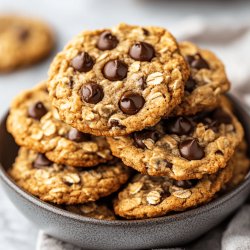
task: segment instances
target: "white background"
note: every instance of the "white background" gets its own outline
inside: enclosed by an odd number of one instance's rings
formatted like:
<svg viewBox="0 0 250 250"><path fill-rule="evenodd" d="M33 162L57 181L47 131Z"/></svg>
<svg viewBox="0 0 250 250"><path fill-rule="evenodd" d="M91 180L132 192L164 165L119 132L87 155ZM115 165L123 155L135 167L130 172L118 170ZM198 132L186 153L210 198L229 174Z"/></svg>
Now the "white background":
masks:
<svg viewBox="0 0 250 250"><path fill-rule="evenodd" d="M250 1L238 1L226 0L218 1L214 0L210 1L176 0L169 1L149 0L127 0L122 1L116 0L0 0L0 13L17 13L29 16L33 16L41 18L50 23L56 32L57 40L57 50L61 49L69 39L82 30L107 27L115 25L120 22L125 22L133 24L152 25L165 26L175 35L180 38L187 28L186 19L189 24L188 30L197 29L197 19L216 27L220 22L226 25L245 24L250 24ZM8 200L0 187L0 250L34 250L36 241L37 229L20 214ZM28 88L46 78L48 68L51 58L42 63L33 67L13 73L4 75L0 75L0 116L6 111L12 98L24 88ZM241 72L248 64L250 56L250 49L238 53L237 59L234 55L234 51L226 51L223 46L217 47L212 47L224 61L227 67L229 78L234 81L241 78ZM240 44L236 44L234 49L241 50ZM239 66L239 70L232 74L233 69Z"/></svg>

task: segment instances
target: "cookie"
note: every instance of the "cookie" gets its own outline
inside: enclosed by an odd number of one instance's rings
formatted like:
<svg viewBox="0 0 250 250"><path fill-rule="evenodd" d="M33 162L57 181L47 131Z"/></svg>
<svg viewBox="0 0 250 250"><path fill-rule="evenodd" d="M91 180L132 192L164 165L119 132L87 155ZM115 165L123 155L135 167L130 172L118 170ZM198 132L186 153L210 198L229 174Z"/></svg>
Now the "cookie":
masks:
<svg viewBox="0 0 250 250"><path fill-rule="evenodd" d="M200 178L205 174L211 174L226 166L227 161L231 158L237 146L243 137L243 128L234 115L222 104L221 107L209 112L203 112L193 116L178 116L162 120L157 126L125 136L119 136L112 138L108 138L113 155L121 158L124 163L129 166L144 174L159 176L168 176L177 180L182 180Z"/></svg>
<svg viewBox="0 0 250 250"><path fill-rule="evenodd" d="M76 168L64 165L57 164L50 161L42 154L21 147L15 162L9 172L10 176L15 180L18 185L30 193L40 198L41 200L57 204L79 204L97 200L102 197L107 196L116 191L128 180L130 172L128 168L118 161L104 164L90 169L82 168Z"/></svg>
<svg viewBox="0 0 250 250"><path fill-rule="evenodd" d="M180 103L184 90L184 83L190 74L184 58L180 55L178 46L172 35L166 29L155 27L143 27L121 24L114 28L102 30L88 31L83 32L73 39L55 58L50 68L49 75L49 90L53 104L58 110L61 120L85 133L110 136L127 134L156 124L163 115L169 114L176 105Z"/></svg>
<svg viewBox="0 0 250 250"><path fill-rule="evenodd" d="M221 94L222 94L229 90L230 86L225 70L223 63L215 56L215 54L208 50L201 49L194 44L190 42L182 42L179 44L181 53L185 58L190 67L190 71L191 73L189 78L185 84L185 91L183 99L180 105L177 106L173 111L171 115L175 116L178 115L193 115L199 112L213 108L217 106L220 99Z"/></svg>
<svg viewBox="0 0 250 250"><path fill-rule="evenodd" d="M97 219L106 220L115 220L116 218L114 213L106 204L102 203L100 204L96 202L88 202L88 203L76 205L67 205L63 208L66 210L73 213L80 215Z"/></svg>
<svg viewBox="0 0 250 250"><path fill-rule="evenodd" d="M30 65L39 61L48 56L54 46L54 38L51 29L44 23L40 21L23 17L17 16L0 16L0 72L5 72L13 70L17 68L25 66Z"/></svg>
<svg viewBox="0 0 250 250"><path fill-rule="evenodd" d="M34 88L22 93L15 98L12 103L7 123L8 130L14 137L17 144L45 154L47 158L56 163L74 166L86 167L93 166L112 159L112 156L107 142L105 138L82 133L57 119L56 120L57 114L51 107L51 103L46 88L46 82L43 82Z"/></svg>
<svg viewBox="0 0 250 250"><path fill-rule="evenodd" d="M237 149L237 154L235 154L235 163L233 171L233 175L229 182L225 185L225 190L231 190L238 186L241 182L242 183L249 172L250 168L250 161L248 157L247 156L247 144L245 140L243 140L240 144Z"/></svg>
<svg viewBox="0 0 250 250"><path fill-rule="evenodd" d="M114 210L117 215L130 219L137 219L157 217L165 215L171 212L177 212L186 210L200 205L209 202L214 196L229 180L232 177L234 162L230 161L226 167L211 175L206 175L201 179L197 179L177 181L165 176L152 176L137 174L127 186L119 193L117 198L114 203Z"/></svg>

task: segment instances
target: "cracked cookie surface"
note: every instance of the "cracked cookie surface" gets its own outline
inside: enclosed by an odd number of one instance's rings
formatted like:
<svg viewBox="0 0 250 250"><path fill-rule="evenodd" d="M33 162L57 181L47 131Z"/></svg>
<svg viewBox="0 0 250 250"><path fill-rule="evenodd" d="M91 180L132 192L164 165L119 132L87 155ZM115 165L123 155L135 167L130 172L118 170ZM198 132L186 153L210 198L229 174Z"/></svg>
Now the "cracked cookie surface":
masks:
<svg viewBox="0 0 250 250"><path fill-rule="evenodd" d="M80 215L97 219L106 220L115 220L116 218L114 213L106 204L102 203L99 204L98 202L88 202L88 203L76 205L67 205L63 208L66 210L73 213Z"/></svg>
<svg viewBox="0 0 250 250"><path fill-rule="evenodd" d="M117 215L130 219L137 219L157 217L165 215L171 212L177 212L186 210L200 205L209 202L214 196L230 179L232 177L234 164L238 163L232 158L224 169L219 170L217 173L210 175L206 175L201 179L197 179L178 181L171 179L168 177L152 176L137 174L127 186L118 194L118 198L114 202L114 210ZM237 150L235 154L237 155Z"/></svg>
<svg viewBox="0 0 250 250"><path fill-rule="evenodd" d="M127 134L131 132L155 125L163 115L169 114L174 107L180 103L184 90L184 83L189 75L189 69L184 59L180 54L178 46L172 35L163 28L153 27L143 27L121 24L116 27L109 29L83 32L74 38L55 58L51 65L49 73L49 90L53 105L57 108L61 119L68 124L83 132L106 136Z"/></svg>
<svg viewBox="0 0 250 250"><path fill-rule="evenodd" d="M9 172L10 175L18 185L30 193L40 198L41 200L57 204L79 204L97 200L102 197L107 196L116 191L128 180L131 171L119 161L102 164L90 169L82 168L76 168L57 164L50 161L43 155L22 147L20 150L15 162Z"/></svg>
<svg viewBox="0 0 250 250"><path fill-rule="evenodd" d="M55 118L57 115L54 109L51 108L51 105L46 87L46 82L42 82L42 83L30 90L25 91L19 95L13 100L9 116L7 122L8 131L13 135L17 144L45 154L47 158L54 162L78 167L86 167L93 166L112 159L112 156L107 142L105 138L82 133Z"/></svg>
<svg viewBox="0 0 250 250"><path fill-rule="evenodd" d="M54 45L54 39L51 31L49 27L45 24L40 21L17 16L9 16L0 16L0 72L5 72L13 70L20 67L32 64L46 57L51 51Z"/></svg>
<svg viewBox="0 0 250 250"><path fill-rule="evenodd" d="M211 174L226 166L227 161L231 158L237 146L243 138L243 128L236 118L222 102L221 107L209 112L203 112L193 116L180 116L174 117L164 120L154 127L125 136L112 137L107 138L114 156L121 158L126 165L131 167L144 174L167 176L179 180L199 178L206 174Z"/></svg>
<svg viewBox="0 0 250 250"><path fill-rule="evenodd" d="M184 96L182 101L173 111L171 115L192 115L205 110L211 109L218 105L220 100L220 96L224 93L229 90L230 86L225 70L223 63L215 56L215 54L208 50L202 49L198 47L194 44L190 42L180 42L179 44L181 53L184 57L189 65L190 69L190 75L189 79L185 82L185 91Z"/></svg>

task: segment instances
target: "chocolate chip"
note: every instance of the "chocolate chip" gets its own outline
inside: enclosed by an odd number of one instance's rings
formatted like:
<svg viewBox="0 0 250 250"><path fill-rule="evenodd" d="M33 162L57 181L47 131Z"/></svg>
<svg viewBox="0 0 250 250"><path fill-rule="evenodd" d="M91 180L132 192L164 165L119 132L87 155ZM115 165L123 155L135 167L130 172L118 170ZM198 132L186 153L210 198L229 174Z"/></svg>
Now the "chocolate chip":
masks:
<svg viewBox="0 0 250 250"><path fill-rule="evenodd" d="M194 187L198 182L198 180L194 179L192 180L174 180L173 184L176 186L186 189L188 189Z"/></svg>
<svg viewBox="0 0 250 250"><path fill-rule="evenodd" d="M102 87L98 84L94 83L90 83L88 84L83 86L81 90L81 92L82 100L86 102L91 104L95 104L99 102L103 99L104 95L104 93Z"/></svg>
<svg viewBox="0 0 250 250"><path fill-rule="evenodd" d="M195 56L193 55L188 55L184 57L186 58L185 59L187 63L191 66L191 63L195 60Z"/></svg>
<svg viewBox="0 0 250 250"><path fill-rule="evenodd" d="M196 139L187 139L187 140L180 142L179 147L180 152L181 156L188 160L199 160L203 158L205 154L203 148L201 147Z"/></svg>
<svg viewBox="0 0 250 250"><path fill-rule="evenodd" d="M150 139L154 141L155 142L159 140L160 136L159 132L155 130L142 130L144 131L135 132L133 133L133 137L136 147L142 148L143 149L147 148L143 141L147 139Z"/></svg>
<svg viewBox="0 0 250 250"><path fill-rule="evenodd" d="M207 118L208 122L209 120L212 121L210 117L209 117L211 113L212 112L207 111L204 111L197 113L194 115L188 118L192 118L191 119L197 122L204 122Z"/></svg>
<svg viewBox="0 0 250 250"><path fill-rule="evenodd" d="M16 30L18 37L19 40L23 42L23 41L27 40L30 35L30 32L28 28L22 27L17 27Z"/></svg>
<svg viewBox="0 0 250 250"><path fill-rule="evenodd" d="M140 95L136 93L130 92L132 91L126 91L122 96L119 102L119 106L123 113L130 115L133 115L139 112L139 110L143 107L145 102L144 98Z"/></svg>
<svg viewBox="0 0 250 250"><path fill-rule="evenodd" d="M128 66L123 62L119 60L113 60L109 61L104 65L103 72L105 78L112 81L122 80L123 79L127 76Z"/></svg>
<svg viewBox="0 0 250 250"><path fill-rule="evenodd" d="M108 31L104 31L100 36L97 43L97 48L104 51L105 50L110 50L114 49L117 45L119 41L118 40L116 37L117 36L112 35L112 33Z"/></svg>
<svg viewBox="0 0 250 250"><path fill-rule="evenodd" d="M200 122L204 123L204 119L209 116L209 112L207 112L203 111L203 112L196 113L196 114L188 118L191 120L198 123L199 122Z"/></svg>
<svg viewBox="0 0 250 250"><path fill-rule="evenodd" d="M44 154L38 153L36 158L34 162L33 163L33 167L38 168L47 167L52 165L54 163L48 159L47 158Z"/></svg>
<svg viewBox="0 0 250 250"><path fill-rule="evenodd" d="M170 134L185 135L189 134L193 129L193 125L192 124L187 118L183 117L179 116L181 117L176 117L163 120L164 129L166 133Z"/></svg>
<svg viewBox="0 0 250 250"><path fill-rule="evenodd" d="M197 116L197 121L201 122L208 126L208 128L213 130L216 134L219 130L219 126L222 124L231 124L232 122L232 120L229 114L228 114L220 108L217 108L217 109L213 111L208 113L208 112L205 113L203 112Z"/></svg>
<svg viewBox="0 0 250 250"><path fill-rule="evenodd" d="M211 112L201 112L191 117L193 121L198 122L200 122L206 125L215 132L217 133L219 130L219 125L223 123L226 124L231 124L232 120L229 114L228 114L224 111L221 109L219 108Z"/></svg>
<svg viewBox="0 0 250 250"><path fill-rule="evenodd" d="M207 128L211 129L216 133L220 132L219 131L219 123L216 121L214 121L209 118L205 118L204 121L204 123L209 127Z"/></svg>
<svg viewBox="0 0 250 250"><path fill-rule="evenodd" d="M162 200L166 199L167 197L171 196L171 194L169 190L164 190L164 191L162 195Z"/></svg>
<svg viewBox="0 0 250 250"><path fill-rule="evenodd" d="M72 141L79 142L90 141L91 139L91 135L89 134L83 133L74 128L71 128L68 133L67 136L68 139Z"/></svg>
<svg viewBox="0 0 250 250"><path fill-rule="evenodd" d="M217 150L215 153L215 154L223 156L224 154L221 150Z"/></svg>
<svg viewBox="0 0 250 250"><path fill-rule="evenodd" d="M145 42L137 42L130 48L129 53L130 57L134 59L134 60L143 61L151 61L152 59L155 55L155 51L152 45L149 44Z"/></svg>
<svg viewBox="0 0 250 250"><path fill-rule="evenodd" d="M146 82L144 77L142 77L138 80L138 84L141 88L143 91L146 87Z"/></svg>
<svg viewBox="0 0 250 250"><path fill-rule="evenodd" d="M144 28L142 28L143 32L144 35L147 36L150 34L148 30Z"/></svg>
<svg viewBox="0 0 250 250"><path fill-rule="evenodd" d="M28 112L28 116L37 120L40 120L48 111L45 106L44 106L42 102L38 102L34 104L29 107Z"/></svg>
<svg viewBox="0 0 250 250"><path fill-rule="evenodd" d="M186 60L191 67L199 70L202 69L208 69L210 68L209 65L205 59L198 53L194 55L190 55L186 56Z"/></svg>
<svg viewBox="0 0 250 250"><path fill-rule="evenodd" d="M170 168L171 169L173 165L173 164L169 162L166 160L164 160L164 161L166 165L166 167Z"/></svg>
<svg viewBox="0 0 250 250"><path fill-rule="evenodd" d="M94 62L93 58L86 52L82 52L82 53L78 55L71 60L71 66L76 70L80 72L87 72L91 70L93 68Z"/></svg>
<svg viewBox="0 0 250 250"><path fill-rule="evenodd" d="M229 114L224 111L223 109L219 108L216 109L212 112L211 117L212 119L217 121L219 125L220 124L231 124L232 122L232 120Z"/></svg>
<svg viewBox="0 0 250 250"><path fill-rule="evenodd" d="M209 69L209 66L207 62L199 55L199 58L198 59L193 61L191 65L191 67L199 70L202 69Z"/></svg>
<svg viewBox="0 0 250 250"><path fill-rule="evenodd" d="M196 82L192 77L188 77L190 78L186 81L185 86L185 90L191 93L195 88L197 83Z"/></svg>

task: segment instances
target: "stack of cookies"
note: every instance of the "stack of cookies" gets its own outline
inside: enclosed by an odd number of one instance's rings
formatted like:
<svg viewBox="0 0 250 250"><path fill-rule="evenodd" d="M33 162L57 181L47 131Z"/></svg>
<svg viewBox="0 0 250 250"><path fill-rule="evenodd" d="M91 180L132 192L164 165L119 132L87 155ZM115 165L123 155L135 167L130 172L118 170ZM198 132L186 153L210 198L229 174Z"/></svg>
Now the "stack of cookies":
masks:
<svg viewBox="0 0 250 250"><path fill-rule="evenodd" d="M211 52L201 49L189 42L177 43L174 37L165 29L156 27L143 27L120 24L116 28L84 32L75 37L54 59L49 70L49 79L32 89L20 94L13 102L7 124L9 131L21 147L10 174L21 187L43 200L55 204L60 204L67 210L96 218L109 219L121 218L130 219L148 218L162 216L172 212L183 211L208 202L221 192L233 188L243 180L248 171L249 161L246 155L246 146L243 128L235 116L230 101L223 95L230 87L222 62ZM112 209L108 204L112 193Z"/></svg>

